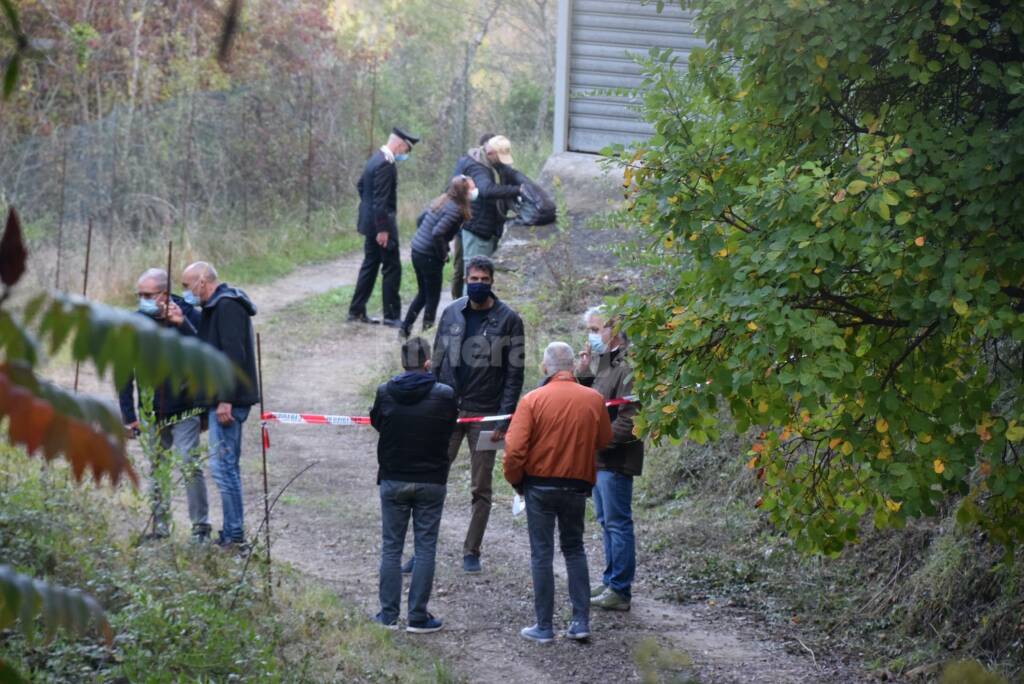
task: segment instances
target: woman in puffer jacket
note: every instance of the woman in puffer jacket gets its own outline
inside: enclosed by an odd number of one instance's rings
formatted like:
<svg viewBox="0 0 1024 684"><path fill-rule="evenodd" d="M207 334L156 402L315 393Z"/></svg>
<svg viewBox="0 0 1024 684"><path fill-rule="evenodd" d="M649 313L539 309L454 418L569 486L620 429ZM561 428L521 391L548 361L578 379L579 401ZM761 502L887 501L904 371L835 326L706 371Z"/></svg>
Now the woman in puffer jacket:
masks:
<svg viewBox="0 0 1024 684"><path fill-rule="evenodd" d="M472 178L463 175L453 177L444 193L437 197L420 216L417 222L417 229L411 244L412 262L416 275L418 290L410 305L399 333L402 338L408 338L419 313L423 310L423 330L430 328L434 323L441 293L444 265L449 255L449 243L459 232L464 222L471 218L470 203L476 196L478 191Z"/></svg>

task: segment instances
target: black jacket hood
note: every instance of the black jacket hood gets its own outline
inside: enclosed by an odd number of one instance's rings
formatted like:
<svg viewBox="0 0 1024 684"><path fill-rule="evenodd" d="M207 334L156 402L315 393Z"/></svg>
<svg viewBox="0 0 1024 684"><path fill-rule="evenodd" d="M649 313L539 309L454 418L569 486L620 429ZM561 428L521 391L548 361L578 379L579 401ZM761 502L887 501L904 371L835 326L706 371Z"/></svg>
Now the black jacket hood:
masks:
<svg viewBox="0 0 1024 684"><path fill-rule="evenodd" d="M391 379L387 384L387 390L397 403L407 405L416 404L424 399L430 392L437 380L431 372L408 371Z"/></svg>
<svg viewBox="0 0 1024 684"><path fill-rule="evenodd" d="M203 304L203 309L213 309L222 299L234 299L241 303L250 316L255 316L257 312L255 305L244 291L238 288L232 287L224 283L220 283L209 300Z"/></svg>

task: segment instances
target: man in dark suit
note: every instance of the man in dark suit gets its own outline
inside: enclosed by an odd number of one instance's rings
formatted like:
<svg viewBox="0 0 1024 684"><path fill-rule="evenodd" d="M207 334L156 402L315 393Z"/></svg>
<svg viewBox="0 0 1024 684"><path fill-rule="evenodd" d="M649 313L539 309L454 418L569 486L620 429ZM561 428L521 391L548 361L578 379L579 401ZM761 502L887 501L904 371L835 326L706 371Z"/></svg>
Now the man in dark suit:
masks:
<svg viewBox="0 0 1024 684"><path fill-rule="evenodd" d="M360 200L358 219L358 232L364 236L364 257L349 310L348 322L376 323L380 322L367 316L366 306L374 287L379 269L382 275L383 324L393 327L401 327L400 277L401 271L396 213L397 176L396 163L407 158L412 146L420 140L395 127L385 144L370 157L357 184Z"/></svg>

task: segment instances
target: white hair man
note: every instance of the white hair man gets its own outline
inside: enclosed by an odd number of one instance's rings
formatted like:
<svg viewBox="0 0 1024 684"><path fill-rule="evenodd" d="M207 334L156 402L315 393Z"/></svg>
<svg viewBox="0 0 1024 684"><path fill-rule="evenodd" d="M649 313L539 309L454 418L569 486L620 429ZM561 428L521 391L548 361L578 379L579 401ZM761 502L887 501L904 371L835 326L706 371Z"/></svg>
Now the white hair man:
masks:
<svg viewBox="0 0 1024 684"><path fill-rule="evenodd" d="M565 560L572 614L565 637L578 640L589 639L589 577L583 538L586 501L595 482L594 453L608 443L612 435L608 413L600 394L579 384L574 375L575 354L570 346L562 342L552 342L545 350L542 367L545 379L541 387L526 394L520 401L507 432L503 466L506 480L525 497L530 545L536 624L520 631L524 639L545 644L553 639L554 580L553 571L554 531L557 522L560 546Z"/></svg>
<svg viewBox="0 0 1024 684"><path fill-rule="evenodd" d="M633 434L636 404L626 404L609 408L613 436L610 444L596 454L597 474L593 495L596 517L603 530L603 546L606 563L601 582L592 588L592 605L607 610L629 611L631 604L631 589L636 567L634 527L631 508L634 477L641 475L644 457L644 443ZM631 395L633 388L632 372L627 360L628 339L616 317L608 317L605 307L591 307L583 317L589 340L580 353L576 372L579 382L599 392L605 401Z"/></svg>
<svg viewBox="0 0 1024 684"><path fill-rule="evenodd" d="M165 454L173 452L179 461L185 483L193 541L202 542L207 540L210 532L206 483L201 465L196 461L200 432L200 419L196 412L196 400L187 393L185 386L167 381L152 389L152 406L144 406L140 390L138 405L141 410L152 410L161 452L152 455L154 471L160 466ZM160 268L149 268L137 280L138 314L148 317L159 325L173 329L183 336L196 336L200 314L182 298L170 293L168 273ZM170 523L170 493L162 490L157 477L151 482L152 528L146 538L156 539L168 536ZM130 436L139 434L140 422L135 403L135 379L134 374L118 394L122 420Z"/></svg>

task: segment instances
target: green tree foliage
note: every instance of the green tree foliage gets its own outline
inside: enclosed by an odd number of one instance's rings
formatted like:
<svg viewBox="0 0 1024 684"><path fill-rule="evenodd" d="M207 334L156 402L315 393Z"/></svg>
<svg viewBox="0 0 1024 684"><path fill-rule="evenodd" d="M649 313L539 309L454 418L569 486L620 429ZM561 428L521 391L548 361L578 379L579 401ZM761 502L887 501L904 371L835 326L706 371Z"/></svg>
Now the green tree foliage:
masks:
<svg viewBox="0 0 1024 684"><path fill-rule="evenodd" d="M1024 541L1024 409L1019 392L1024 371L1024 6L1012 0L936 0L863 2L710 0L682 4L699 12L699 27L709 46L692 54L687 74L664 52L651 55L643 106L657 133L626 165L627 208L645 226L654 247L644 253L652 284L665 294L656 302L642 295L625 297L644 408L637 427L657 438L712 440L720 433L717 408L724 401L739 431L763 430L745 458L765 483L760 507L805 550L834 553L856 540L862 519L872 517L877 527L898 526L908 517L931 515L959 496L958 520L979 523L995 541L1009 545Z"/></svg>
<svg viewBox="0 0 1024 684"><path fill-rule="evenodd" d="M106 402L66 391L36 375L39 341L49 342L50 351L57 351L70 340L73 358L93 363L101 377L107 370L121 384L135 368L141 381L152 385L173 377L187 383L194 395L233 387L236 372L222 353L163 330L150 321L83 300L58 295L37 297L26 306L25 319L38 321L38 337L3 307L25 271L27 255L16 210L11 208L0 244L0 349L4 354L0 369L0 419L7 419L4 437L10 444L22 446L29 455L39 451L48 461L62 455L69 463L77 481L90 469L97 483L106 475L116 484L123 474L133 481L137 479L125 449L124 435L118 414ZM61 625L71 634L78 635L97 625L110 641L110 628L97 602L86 595L22 575L8 566L0 566L0 630L17 622L30 641L40 619L48 641ZM0 660L0 674L9 682L17 676Z"/></svg>

